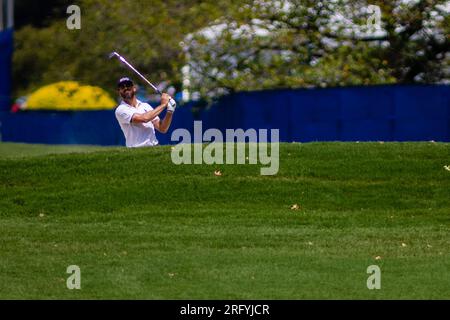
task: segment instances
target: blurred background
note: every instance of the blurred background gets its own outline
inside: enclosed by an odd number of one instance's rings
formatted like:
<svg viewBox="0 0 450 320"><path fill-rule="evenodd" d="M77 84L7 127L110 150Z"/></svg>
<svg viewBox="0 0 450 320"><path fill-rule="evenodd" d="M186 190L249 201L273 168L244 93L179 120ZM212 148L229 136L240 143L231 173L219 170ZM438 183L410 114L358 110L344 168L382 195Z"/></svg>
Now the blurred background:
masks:
<svg viewBox="0 0 450 320"><path fill-rule="evenodd" d="M427 140L450 141L450 1L438 0L342 1L257 0L231 1L158 0L122 1L97 0L63 1L0 0L0 102L1 140L6 141L45 143L123 145L124 141L113 112L117 104L116 81L123 76L130 76L139 83L139 98L154 104L159 100L138 78L116 61L107 58L109 52L118 51L162 90L169 92L180 103L171 130L167 135L158 137L161 143L170 143L170 132L181 127L192 130L194 120L202 120L204 128L278 128L283 141Z"/></svg>

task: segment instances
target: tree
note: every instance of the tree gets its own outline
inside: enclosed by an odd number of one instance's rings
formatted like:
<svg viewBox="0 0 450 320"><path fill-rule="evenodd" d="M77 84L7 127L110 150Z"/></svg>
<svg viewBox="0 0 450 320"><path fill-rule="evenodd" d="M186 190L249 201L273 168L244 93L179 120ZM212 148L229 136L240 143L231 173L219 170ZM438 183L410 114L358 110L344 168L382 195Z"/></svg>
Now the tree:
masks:
<svg viewBox="0 0 450 320"><path fill-rule="evenodd" d="M27 93L45 84L65 80L74 80L86 84L98 85L114 94L115 80L125 74L132 75L118 63L105 58L110 51L119 51L155 82L166 80L181 90L182 82L193 92L197 91L204 97L213 97L232 91L323 86L363 85L393 83L436 83L449 81L449 0L402 0L370 1L381 9L380 29L372 30L366 24L373 14L367 10L369 2L365 0L245 0L241 1L211 0L153 0L131 1L81 0L82 30L68 30L65 26L65 18L55 20L40 29L29 25L16 32L14 62L14 86L16 95Z"/></svg>
<svg viewBox="0 0 450 320"><path fill-rule="evenodd" d="M384 13L383 20L386 34L373 41L380 41L386 44L385 48L380 47L380 55L393 70L393 74L399 83L411 83L418 82L433 83L445 80L450 80L449 67L450 58L449 54L450 44L448 36L450 32L450 2L443 0L423 0L400 4L396 1L376 1Z"/></svg>
<svg viewBox="0 0 450 320"><path fill-rule="evenodd" d="M129 59L139 69L155 82L166 80L177 87L181 88L181 67L185 62L183 53L179 44L186 34L203 27L226 12L231 6L237 6L238 1L212 0L205 1L193 0L181 2L174 0L111 1L105 0L81 0L79 4L81 11L81 30L67 30L65 18L55 20L48 26L41 28L27 26L17 31L15 37L15 48L13 72L15 95L26 94L46 84L66 80L74 80L86 84L97 85L114 94L116 79L125 74L135 77L118 63L107 59L108 53L116 50Z"/></svg>
<svg viewBox="0 0 450 320"><path fill-rule="evenodd" d="M379 30L372 30L366 25L371 16L367 9L370 4L366 1L323 1L301 0L283 1L255 0L242 5L232 16L218 20L213 27L193 34L187 39L185 48L188 59L187 71L190 89L210 98L226 92L272 88L398 83L433 83L449 80L449 28L448 1L429 0L409 1L390 0L371 2L380 7L381 23Z"/></svg>

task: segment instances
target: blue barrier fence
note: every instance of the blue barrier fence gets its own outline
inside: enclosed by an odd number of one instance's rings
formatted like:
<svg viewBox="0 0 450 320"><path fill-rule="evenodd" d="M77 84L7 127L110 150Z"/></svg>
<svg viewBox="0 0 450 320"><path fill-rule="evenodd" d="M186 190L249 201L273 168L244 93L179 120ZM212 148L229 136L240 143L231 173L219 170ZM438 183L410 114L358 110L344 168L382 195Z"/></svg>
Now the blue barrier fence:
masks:
<svg viewBox="0 0 450 320"><path fill-rule="evenodd" d="M13 33L12 29L5 30L7 31L0 32L0 111L8 110L11 104L10 98L11 90L11 70L13 47Z"/></svg>
<svg viewBox="0 0 450 320"><path fill-rule="evenodd" d="M203 130L210 128L217 128L224 132L228 128L280 129L280 141L290 142L329 141L422 141L432 140L450 142L450 85L415 85L413 86L384 86L317 89L277 90L254 92L243 92L226 96L208 110L193 112L193 103L177 108L171 128L166 135L158 134L159 144L170 144L171 132L178 128L188 129L193 136L194 120L202 120ZM24 112L14 113L4 112L0 114L2 140L33 143L71 144L124 145L124 138L114 115L114 110L108 111L64 112Z"/></svg>

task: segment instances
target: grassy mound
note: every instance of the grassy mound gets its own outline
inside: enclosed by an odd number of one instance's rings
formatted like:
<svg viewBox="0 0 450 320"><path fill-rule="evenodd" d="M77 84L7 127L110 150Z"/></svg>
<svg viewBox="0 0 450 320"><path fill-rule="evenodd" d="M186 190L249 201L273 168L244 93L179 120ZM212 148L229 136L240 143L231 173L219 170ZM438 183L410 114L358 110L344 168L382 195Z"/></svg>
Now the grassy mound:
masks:
<svg viewBox="0 0 450 320"><path fill-rule="evenodd" d="M297 143L280 145L280 172L275 176L260 176L258 165L173 165L170 159L170 146L133 150L117 148L96 149L80 147L58 149L69 154L55 154L49 149L36 147L27 155L23 147L19 158L6 151L19 148L14 144L0 145L0 219L1 229L0 298L39 298L212 299L385 299L450 298L450 173L442 167L450 163L450 145L438 143ZM81 290L68 290L66 267L77 264L81 269ZM366 270L372 264L381 268L381 290L368 290ZM213 175L215 170L221 170L222 176Z"/></svg>

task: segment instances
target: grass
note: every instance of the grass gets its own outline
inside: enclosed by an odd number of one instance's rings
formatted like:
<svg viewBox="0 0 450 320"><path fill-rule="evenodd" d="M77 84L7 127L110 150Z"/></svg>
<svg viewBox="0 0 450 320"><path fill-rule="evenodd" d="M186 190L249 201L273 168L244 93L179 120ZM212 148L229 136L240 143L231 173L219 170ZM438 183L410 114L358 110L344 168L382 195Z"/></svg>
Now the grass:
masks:
<svg viewBox="0 0 450 320"><path fill-rule="evenodd" d="M0 159L18 159L24 157L28 157L33 156L54 154L67 153L82 153L93 152L102 150L115 149L112 147L108 148L96 146L82 145L44 145L34 144L12 143L0 143Z"/></svg>
<svg viewBox="0 0 450 320"><path fill-rule="evenodd" d="M0 299L358 299L450 299L450 173L442 167L450 163L450 145L441 143L295 143L280 145L280 172L275 176L260 176L258 165L173 165L170 159L170 146L132 150L118 148L22 146L13 144L0 144ZM77 264L81 269L81 290L68 290L66 267ZM375 264L381 268L381 290L367 290L367 267ZM222 170L223 176L214 176L214 170ZM291 210L292 204L299 204L300 210Z"/></svg>

